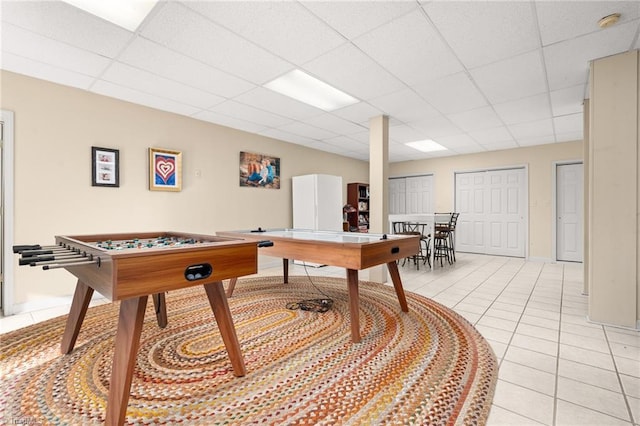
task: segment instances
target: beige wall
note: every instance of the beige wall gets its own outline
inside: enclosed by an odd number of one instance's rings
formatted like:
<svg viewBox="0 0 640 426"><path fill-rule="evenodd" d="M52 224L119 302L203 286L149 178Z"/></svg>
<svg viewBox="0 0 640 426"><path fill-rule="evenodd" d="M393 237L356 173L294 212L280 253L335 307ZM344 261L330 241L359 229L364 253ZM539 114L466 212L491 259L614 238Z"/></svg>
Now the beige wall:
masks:
<svg viewBox="0 0 640 426"><path fill-rule="evenodd" d="M221 230L261 227L287 227L292 225L291 176L304 174L321 173L343 176L345 201L347 182L368 181L368 163L224 127L7 72L1 72L1 109L15 112L15 219L14 240L16 244L53 243L54 235L62 235L107 232L176 230L188 232L211 233ZM40 268L18 267L16 258L15 263L14 303L19 304L71 294L75 283L71 275L62 270L44 272ZM148 150L149 146L177 150L183 152L183 189L180 193L148 191ZM281 190L240 187L238 181L239 151L252 151L281 157ZM120 149L120 188L91 187L91 146Z"/></svg>
<svg viewBox="0 0 640 426"><path fill-rule="evenodd" d="M408 176L417 174L434 173L435 211L454 211L454 176L455 172L514 166L527 166L528 170L529 220L528 245L528 257L546 260L551 259L553 247L552 237L553 181L554 165L558 162L572 160L581 160L583 156L582 141L534 146L507 150L432 159L411 161L391 164L389 172L390 177Z"/></svg>

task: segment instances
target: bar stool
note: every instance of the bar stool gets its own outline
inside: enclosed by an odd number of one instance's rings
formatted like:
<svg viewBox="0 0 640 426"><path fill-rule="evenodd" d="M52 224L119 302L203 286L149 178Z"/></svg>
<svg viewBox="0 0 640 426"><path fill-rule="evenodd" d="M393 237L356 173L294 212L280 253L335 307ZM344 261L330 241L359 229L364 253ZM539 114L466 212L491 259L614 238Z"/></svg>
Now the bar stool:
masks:
<svg viewBox="0 0 640 426"><path fill-rule="evenodd" d="M455 231L457 222L459 215L459 213L455 212L453 214L452 212L451 220L449 226L449 247L453 261L455 262L456 261L455 254Z"/></svg>
<svg viewBox="0 0 640 426"><path fill-rule="evenodd" d="M447 217L447 222L434 222L434 264L440 258L440 265L443 266L443 262L442 259L445 258L449 264L452 264L451 241L451 225L453 214L451 213L435 213L436 219L438 216L443 217Z"/></svg>

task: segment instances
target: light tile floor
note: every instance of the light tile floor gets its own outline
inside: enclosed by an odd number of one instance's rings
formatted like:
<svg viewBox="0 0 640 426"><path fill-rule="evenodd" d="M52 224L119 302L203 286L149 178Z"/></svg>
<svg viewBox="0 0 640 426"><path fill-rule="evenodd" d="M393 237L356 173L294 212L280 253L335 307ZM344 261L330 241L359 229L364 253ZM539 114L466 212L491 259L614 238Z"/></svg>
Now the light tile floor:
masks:
<svg viewBox="0 0 640 426"><path fill-rule="evenodd" d="M429 270L421 265L419 270L409 262L400 268L405 289L431 298L457 311L473 324L491 344L500 363L499 378L488 425L640 425L640 332L632 330L590 323L587 319L587 297L583 295L583 264L533 262L515 258L476 255L459 253L455 264ZM67 313L68 305L52 309L0 318L0 334ZM306 274L344 277L344 271L334 267L306 268L291 264L290 275ZM278 275L282 273L280 261L261 262L259 275ZM368 278L365 271L360 279ZM93 304L105 302L97 299Z"/></svg>

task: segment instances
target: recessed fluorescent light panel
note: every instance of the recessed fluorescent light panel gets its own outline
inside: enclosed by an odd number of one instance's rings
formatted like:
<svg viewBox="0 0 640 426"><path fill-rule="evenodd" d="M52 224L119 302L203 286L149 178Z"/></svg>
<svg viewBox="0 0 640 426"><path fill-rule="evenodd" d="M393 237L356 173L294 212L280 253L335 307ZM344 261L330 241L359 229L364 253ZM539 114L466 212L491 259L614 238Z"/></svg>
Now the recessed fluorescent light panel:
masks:
<svg viewBox="0 0 640 426"><path fill-rule="evenodd" d="M65 2L85 11L131 31L135 31L155 5L158 0L62 0Z"/></svg>
<svg viewBox="0 0 640 426"><path fill-rule="evenodd" d="M445 147L432 140L423 140L419 141L411 142L404 144L406 145L420 151L425 152L433 152L446 150Z"/></svg>
<svg viewBox="0 0 640 426"><path fill-rule="evenodd" d="M359 102L357 99L307 74L300 70L296 69L264 85L267 88L297 100L316 107L326 111L332 111Z"/></svg>

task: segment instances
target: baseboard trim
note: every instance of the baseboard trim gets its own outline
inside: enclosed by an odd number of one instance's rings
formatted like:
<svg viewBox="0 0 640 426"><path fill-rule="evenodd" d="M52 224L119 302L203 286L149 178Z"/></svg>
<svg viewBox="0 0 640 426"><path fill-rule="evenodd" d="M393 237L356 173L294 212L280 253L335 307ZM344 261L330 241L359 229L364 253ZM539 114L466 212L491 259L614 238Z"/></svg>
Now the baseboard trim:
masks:
<svg viewBox="0 0 640 426"><path fill-rule="evenodd" d="M73 298L72 294L68 296L62 296L40 299L14 305L13 310L13 315L20 314L29 313L46 309L55 308L67 305L71 305ZM97 300L104 299L104 297L98 293L94 293L91 300Z"/></svg>

